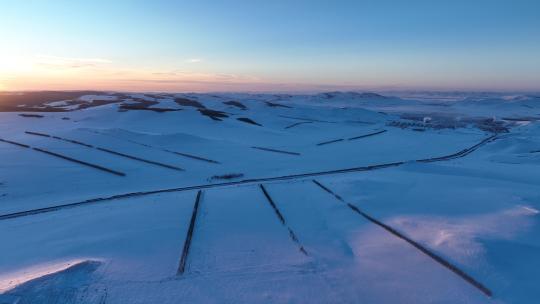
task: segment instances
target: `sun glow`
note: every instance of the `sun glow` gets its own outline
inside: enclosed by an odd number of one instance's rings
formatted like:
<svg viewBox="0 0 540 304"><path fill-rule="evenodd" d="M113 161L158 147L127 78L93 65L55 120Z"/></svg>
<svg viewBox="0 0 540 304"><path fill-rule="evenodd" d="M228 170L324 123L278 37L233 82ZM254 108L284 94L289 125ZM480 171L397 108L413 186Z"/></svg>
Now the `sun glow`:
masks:
<svg viewBox="0 0 540 304"><path fill-rule="evenodd" d="M79 90L83 89L139 91L167 91L190 90L196 91L241 89L261 82L258 78L240 75L204 72L193 70L167 70L143 69L126 66L120 66L109 60L100 58L68 57L41 55L16 56L12 54L8 54L4 51L0 57L0 90L22 91L27 90Z"/></svg>

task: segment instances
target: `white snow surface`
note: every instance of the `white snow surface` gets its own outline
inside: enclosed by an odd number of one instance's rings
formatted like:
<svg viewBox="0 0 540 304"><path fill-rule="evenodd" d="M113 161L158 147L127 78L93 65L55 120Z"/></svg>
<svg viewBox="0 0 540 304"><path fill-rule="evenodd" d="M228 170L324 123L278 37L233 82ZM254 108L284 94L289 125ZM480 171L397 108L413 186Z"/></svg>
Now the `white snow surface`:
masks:
<svg viewBox="0 0 540 304"><path fill-rule="evenodd" d="M540 291L540 98L533 96L469 96L434 98L440 94L389 97L372 94L333 92L315 95L225 94L131 94L131 98L159 102L143 110L121 109L123 101L77 110L61 100L46 105L70 111L38 113L45 117L24 117L12 112L0 113L0 138L38 148L123 173L118 175L7 142L0 142L0 303L538 303ZM493 293L489 296L445 266L406 241L354 211L347 203L389 226L461 270ZM198 190L202 190L184 272L178 273ZM416 161L450 155L474 146L491 135L498 136L462 157L432 162ZM79 97L85 101L118 99L110 93ZM172 190L100 201L92 199L167 189ZM402 164L373 170L337 170L397 163ZM175 97L199 102L204 108L176 103ZM201 114L209 109L227 115L216 120ZM313 183L313 178L333 191L342 201ZM273 203L268 202L259 184L263 184ZM219 177L236 174L241 175L228 180ZM253 147L290 152L280 153ZM259 126L239 119L250 119ZM123 104L135 104L128 99Z"/></svg>

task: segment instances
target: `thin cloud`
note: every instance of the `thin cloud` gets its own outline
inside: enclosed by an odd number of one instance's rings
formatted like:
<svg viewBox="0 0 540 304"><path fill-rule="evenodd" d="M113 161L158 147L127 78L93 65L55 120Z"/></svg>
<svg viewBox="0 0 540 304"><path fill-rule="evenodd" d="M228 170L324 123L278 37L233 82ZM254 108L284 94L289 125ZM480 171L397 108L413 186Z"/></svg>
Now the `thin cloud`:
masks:
<svg viewBox="0 0 540 304"><path fill-rule="evenodd" d="M44 55L37 55L35 59L35 63L39 65L51 68L77 68L96 67L101 66L112 63L112 61L106 59L98 58L79 58L63 57Z"/></svg>
<svg viewBox="0 0 540 304"><path fill-rule="evenodd" d="M194 58L186 60L186 62L191 63L199 63L203 61L202 59L198 58Z"/></svg>

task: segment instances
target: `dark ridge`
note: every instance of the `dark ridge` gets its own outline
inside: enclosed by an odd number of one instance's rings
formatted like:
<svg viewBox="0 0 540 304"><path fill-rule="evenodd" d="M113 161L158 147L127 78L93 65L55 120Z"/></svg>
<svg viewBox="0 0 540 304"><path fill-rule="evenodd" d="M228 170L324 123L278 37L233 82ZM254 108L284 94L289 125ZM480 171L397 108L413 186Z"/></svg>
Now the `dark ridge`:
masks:
<svg viewBox="0 0 540 304"><path fill-rule="evenodd" d="M147 108L151 106L159 104L160 103L154 100L148 100L141 98L133 98L128 96L124 96L124 101L128 100L132 102L128 103L124 103L120 104L120 109L129 110L142 110ZM135 102L137 103L132 103Z"/></svg>
<svg viewBox="0 0 540 304"><path fill-rule="evenodd" d="M213 120L218 121L222 121L222 118L226 118L229 117L225 112L208 109L204 108L206 109L199 109L198 111L203 115L209 117Z"/></svg>
<svg viewBox="0 0 540 304"><path fill-rule="evenodd" d="M187 106L194 107L200 109L206 109L206 107L202 104L199 102L191 99L183 98L175 98L174 101L178 104L183 106Z"/></svg>
<svg viewBox="0 0 540 304"><path fill-rule="evenodd" d="M197 185L193 186L162 189L147 191L133 192L104 197L93 198L78 202L47 207L23 211L0 215L0 220L4 220L60 210L84 205L88 205L103 202L143 196L163 193L178 192L214 188L225 187L249 184L266 182L292 180L320 176L370 171L400 166L408 162L406 161L381 164L333 170L314 172L302 173L289 175L251 179L237 181ZM437 161L445 161L444 157L439 157ZM490 142L484 140L483 144ZM492 142L495 138L490 137Z"/></svg>
<svg viewBox="0 0 540 304"><path fill-rule="evenodd" d="M306 121L304 122L300 122L289 125L284 128L285 129L287 129L295 127L302 124L314 123L310 121Z"/></svg>
<svg viewBox="0 0 540 304"><path fill-rule="evenodd" d="M364 99L371 98L384 99L388 99L388 97L376 93L370 92L359 93L357 92L344 92L337 91L333 92L328 92L322 93L319 95L326 99L332 99L339 96L344 96L348 95L348 97Z"/></svg>
<svg viewBox="0 0 540 304"><path fill-rule="evenodd" d="M93 168L106 172L114 174L119 176L123 176L127 175L125 173L106 168L98 165L93 164L83 161L79 160L66 156L56 153L43 149L34 147L33 150L37 151L53 156L73 162Z"/></svg>
<svg viewBox="0 0 540 304"><path fill-rule="evenodd" d="M43 115L35 114L26 114L22 113L24 114L20 114L18 115L22 117L35 118L41 118L45 117Z"/></svg>
<svg viewBox="0 0 540 304"><path fill-rule="evenodd" d="M85 103L81 102L77 108L76 110L80 110L94 107L106 105L109 104L118 103L121 101L114 99L116 100L96 100L98 99L94 100L90 103Z"/></svg>
<svg viewBox="0 0 540 304"><path fill-rule="evenodd" d="M59 112L67 112L69 111L60 108L56 108L47 106L38 108L26 107L16 107L4 106L0 106L0 112L38 112L42 113ZM35 117L42 118L38 116L34 116L30 114L23 114L22 117Z"/></svg>
<svg viewBox="0 0 540 304"><path fill-rule="evenodd" d="M83 91L81 92L28 92L18 96L20 98L15 98L11 100L16 95L6 95L0 94L0 101L3 97L7 96L7 103L0 106L0 111L9 112L66 112L78 110L121 102L117 99L113 100L105 100L95 99L90 103L78 99L80 96L102 94L102 92L97 92ZM77 106L76 108L70 109L65 109L64 106L51 106L46 104L48 103L57 101L65 101L67 106ZM31 99L27 100L30 96L36 99ZM23 103L23 100L28 101Z"/></svg>
<svg viewBox="0 0 540 304"><path fill-rule="evenodd" d="M42 133L29 131L25 131L26 134L34 135L38 136L47 137L51 137L50 135Z"/></svg>
<svg viewBox="0 0 540 304"><path fill-rule="evenodd" d="M159 113L168 112L181 111L181 109L160 108L158 108L152 107L154 108L140 106L136 105L122 105L118 108L121 110L136 110L151 111Z"/></svg>
<svg viewBox="0 0 540 304"><path fill-rule="evenodd" d="M296 155L298 156L302 154L296 152L292 152L280 150L268 148L260 147L255 147L254 145L253 149L256 149L266 151L279 153L292 155Z"/></svg>
<svg viewBox="0 0 540 304"><path fill-rule="evenodd" d="M238 121L240 121L254 125L258 126L262 126L262 125L254 121L249 118L240 117L242 118L237 118Z"/></svg>
<svg viewBox="0 0 540 304"><path fill-rule="evenodd" d="M335 198L344 203L351 209L369 221L381 227L395 236L405 241L417 249L454 273L478 289L488 297L492 297L492 292L481 283L439 255L403 234L394 228L382 222L361 210L356 206L350 203L348 203L327 187L315 180L312 181L325 191L334 196Z"/></svg>
<svg viewBox="0 0 540 304"><path fill-rule="evenodd" d="M33 106L42 106L46 103L58 101L68 100L75 99L81 96L88 95L96 95L101 94L104 92L92 91L42 91L38 92L26 92L16 93L6 92L0 93L0 108L4 106L10 106L15 107L19 105L25 105L30 108Z"/></svg>
<svg viewBox="0 0 540 304"><path fill-rule="evenodd" d="M530 151L530 153L540 153L540 150L536 150L534 151Z"/></svg>
<svg viewBox="0 0 540 304"><path fill-rule="evenodd" d="M343 141L345 140L343 139L335 139L337 140L332 140L319 143L317 143L317 146L320 146L329 144L338 142Z"/></svg>
<svg viewBox="0 0 540 304"><path fill-rule="evenodd" d="M277 107L288 108L292 108L292 107L285 105L271 102L267 101L268 102L264 102L270 107Z"/></svg>
<svg viewBox="0 0 540 304"><path fill-rule="evenodd" d="M239 108L243 110L247 110L247 107L243 104L237 101L226 101L228 102L223 102L223 104L233 106Z"/></svg>
<svg viewBox="0 0 540 304"><path fill-rule="evenodd" d="M21 147L27 148L31 148L30 146L25 144L19 143L13 141L2 139L0 139L1 142L3 142L7 143Z"/></svg>
<svg viewBox="0 0 540 304"><path fill-rule="evenodd" d="M360 93L356 95L357 97L362 98L377 98L386 99L389 97L381 95L376 93L370 92L363 92L365 93Z"/></svg>
<svg viewBox="0 0 540 304"><path fill-rule="evenodd" d="M181 275L185 272L187 259L188 259L189 251L192 240L193 235L197 217L200 201L202 191L200 189L197 194L193 209L189 227L185 241L178 269L177 270L177 276Z"/></svg>
<svg viewBox="0 0 540 304"><path fill-rule="evenodd" d="M184 171L183 169L178 167L158 162L154 161L148 160L134 156L111 150L104 148L98 147L94 147L98 150L106 152L112 154L135 160L163 167L179 171Z"/></svg>
<svg viewBox="0 0 540 304"><path fill-rule="evenodd" d="M276 215L280 221L283 226L287 228L290 237L294 243L298 246L300 251L305 255L309 255L302 245L294 232L286 222L284 217L269 194L265 188L262 184L259 184L260 187L264 195L269 203L273 209Z"/></svg>
<svg viewBox="0 0 540 304"><path fill-rule="evenodd" d="M372 133L359 136L353 137L346 139L350 141L359 139L368 137L380 134L387 132L387 130L383 130L381 131L380 131Z"/></svg>
<svg viewBox="0 0 540 304"><path fill-rule="evenodd" d="M144 96L149 98L158 99L164 98L171 97L170 95L166 94L144 94Z"/></svg>

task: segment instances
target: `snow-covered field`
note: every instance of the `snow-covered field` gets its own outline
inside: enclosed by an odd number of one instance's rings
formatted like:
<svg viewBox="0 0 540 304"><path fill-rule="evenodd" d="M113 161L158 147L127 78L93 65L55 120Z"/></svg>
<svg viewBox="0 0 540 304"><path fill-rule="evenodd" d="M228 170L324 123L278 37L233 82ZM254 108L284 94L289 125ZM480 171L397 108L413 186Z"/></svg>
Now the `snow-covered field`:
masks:
<svg viewBox="0 0 540 304"><path fill-rule="evenodd" d="M96 92L82 96L5 105L0 103L0 151L0 303L538 303L540 291L540 97L531 96L410 94L392 98L370 93L327 93L312 95L229 94L133 94Z"/></svg>

